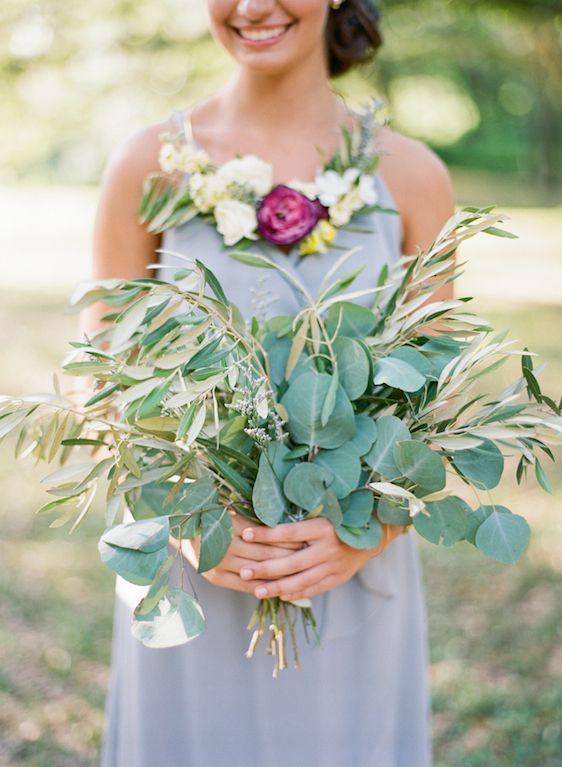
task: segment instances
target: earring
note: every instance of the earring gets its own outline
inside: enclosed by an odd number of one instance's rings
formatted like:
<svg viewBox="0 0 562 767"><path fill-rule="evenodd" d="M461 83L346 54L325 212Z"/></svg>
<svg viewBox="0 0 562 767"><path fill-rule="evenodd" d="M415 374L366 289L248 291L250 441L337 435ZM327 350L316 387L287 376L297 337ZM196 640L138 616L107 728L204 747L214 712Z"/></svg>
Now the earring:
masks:
<svg viewBox="0 0 562 767"><path fill-rule="evenodd" d="M337 10L341 7L342 3L346 0L331 0L330 5L331 9Z"/></svg>

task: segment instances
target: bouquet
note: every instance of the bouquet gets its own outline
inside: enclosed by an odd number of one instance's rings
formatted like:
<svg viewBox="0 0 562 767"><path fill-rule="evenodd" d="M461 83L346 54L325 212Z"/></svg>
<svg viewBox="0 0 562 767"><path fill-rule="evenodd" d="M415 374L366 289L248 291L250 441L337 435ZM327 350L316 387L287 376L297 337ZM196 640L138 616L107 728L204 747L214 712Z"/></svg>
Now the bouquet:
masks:
<svg viewBox="0 0 562 767"><path fill-rule="evenodd" d="M432 300L432 294L459 274L453 253L464 240L482 232L498 236L512 236L497 226L503 219L491 209L463 208L450 219L429 248L383 269L373 289L352 290L357 272L344 273L350 251L343 253L324 278L316 297L303 298L299 313L246 322L215 276L201 261L186 258L173 283L153 278L103 280L82 285L70 301L75 311L100 300L109 306L108 326L93 337L74 342L62 368L66 376L90 376L89 396L63 391L56 377L54 393L0 398L0 438L16 433L15 454L61 465L44 480L53 499L37 511L58 513L52 527L72 522L71 531L80 524L98 492L105 492L106 528L98 544L103 563L125 579L149 588L134 611L133 634L151 648L186 643L205 631L203 608L191 594L170 584L169 574L182 546L170 546L170 536L180 541L200 536L199 573L213 569L225 554L232 537L231 507L252 521L271 526L322 515L332 523L339 538L351 547L374 548L381 541L381 523L412 527L429 542L449 546L464 540L498 562L515 563L527 545L531 533L527 520L492 501L489 491L501 483L505 450L518 454L517 481L532 467L539 485L550 490L541 460L562 437L561 405L541 391L532 352L517 349L483 319L466 310L469 299ZM287 637L291 640L295 665L299 663L294 627L297 619L314 632L314 615L309 600L292 603L273 598L259 601L248 626L254 629L248 655L265 633L268 652L275 657L274 675L287 666ZM505 391L488 396L474 393L475 383L514 355L521 358L521 375ZM262 254L241 248L229 256L259 269L278 269L302 297L308 294L294 275ZM472 505L448 489L447 475L459 476L475 498ZM372 294L371 307L354 300ZM125 509L132 513L133 522L122 521ZM88 457L72 463L69 457L85 453ZM440 329L425 332L437 320Z"/></svg>

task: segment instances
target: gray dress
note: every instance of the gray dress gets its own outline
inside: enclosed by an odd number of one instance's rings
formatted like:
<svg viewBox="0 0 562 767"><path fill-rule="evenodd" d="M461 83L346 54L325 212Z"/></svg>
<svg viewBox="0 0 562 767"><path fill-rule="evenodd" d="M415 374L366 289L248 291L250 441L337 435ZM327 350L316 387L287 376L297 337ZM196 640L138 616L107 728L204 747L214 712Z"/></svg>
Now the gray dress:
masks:
<svg viewBox="0 0 562 767"><path fill-rule="evenodd" d="M257 601L253 595L214 586L187 563L192 587L202 606L208 624L205 633L188 644L168 649L148 649L130 635L132 610L146 590L117 579L111 683L107 702L102 767L311 767L429 767L431 763L431 721L425 603L416 534L412 531L395 539L382 554L368 561L358 573L345 583L312 598L321 644L307 643L300 627L298 633L302 671L290 667L272 679L273 661L261 644L251 660L244 656L251 635L246 626ZM237 263L224 252L221 239L211 224L196 220L164 233L160 262L180 265L173 252L199 258L217 275L230 298L246 316L294 313L301 306L297 292L275 272ZM358 289L375 285L382 264L396 260L401 252L401 221L398 215L376 213L360 223L372 229L371 233L338 231L337 245L362 247L344 267L344 274L360 263L368 263L353 285ZM300 257L260 243L267 255L292 270L314 295L320 281L342 251ZM382 207L397 207L381 175L374 173ZM174 270L162 269L160 277L171 280ZM369 306L372 295L356 300Z"/></svg>

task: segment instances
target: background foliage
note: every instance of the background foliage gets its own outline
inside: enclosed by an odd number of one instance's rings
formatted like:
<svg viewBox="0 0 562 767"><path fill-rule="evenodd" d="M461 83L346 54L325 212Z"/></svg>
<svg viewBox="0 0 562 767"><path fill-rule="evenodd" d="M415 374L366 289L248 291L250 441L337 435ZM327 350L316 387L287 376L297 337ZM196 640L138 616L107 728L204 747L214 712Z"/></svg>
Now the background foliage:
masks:
<svg viewBox="0 0 562 767"><path fill-rule="evenodd" d="M68 340L78 337L74 318L62 313L73 284L88 272L90 230L99 176L109 151L131 131L205 95L223 80L232 66L206 34L204 0L97 1L92 7L72 0L3 0L0 11L0 88L3 140L0 145L0 205L4 213L0 236L0 391L12 393L50 388L50 372L61 362ZM335 82L351 99L373 90L387 98L395 128L429 143L450 165L459 203L506 205L519 241L472 244L463 252L468 264L458 292L479 297L473 308L541 354L546 364L544 388L556 392L562 379L561 224L562 1L558 0L415 0L387 0L383 3L385 44L373 67ZM556 495L509 485L497 499L527 517L534 531L530 547L516 567L489 562L469 546L452 550L421 544L430 635L436 767L562 767L562 722L561 479L547 465ZM95 543L103 527L101 509L70 541L65 530L48 530L48 521L31 513L46 497L38 479L45 473L24 460L14 468L7 445L0 454L0 763L16 767L93 767L97 764L111 640L112 577L99 562Z"/></svg>
<svg viewBox="0 0 562 767"><path fill-rule="evenodd" d="M0 36L6 44L0 54L0 81L5 125L12 140L1 147L7 179L96 182L109 150L133 128L164 116L170 108L196 99L222 80L233 65L208 36L204 0L167 0L139 3L128 0L100 0L92 8L76 2L4 0L0 18ZM562 5L561 0L467 0L461 3L444 0L385 0L383 6L385 43L372 67L338 81L338 88L357 96L371 87L386 98L396 126L430 143L453 165L514 173L539 185L547 197L555 193L562 174L561 138L562 124Z"/></svg>

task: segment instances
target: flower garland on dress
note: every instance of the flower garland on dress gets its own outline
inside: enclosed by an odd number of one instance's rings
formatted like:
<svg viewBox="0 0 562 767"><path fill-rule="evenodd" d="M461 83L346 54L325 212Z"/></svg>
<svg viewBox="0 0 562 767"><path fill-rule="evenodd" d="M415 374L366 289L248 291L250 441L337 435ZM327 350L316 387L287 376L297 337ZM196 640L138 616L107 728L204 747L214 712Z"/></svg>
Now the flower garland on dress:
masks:
<svg viewBox="0 0 562 767"><path fill-rule="evenodd" d="M384 102L374 99L363 112L352 112L355 118L353 130L342 127L340 145L332 157L319 169L313 183L295 179L285 184L273 184L273 166L254 154L238 156L220 165L214 164L207 153L193 139L186 140L184 131L162 133L159 160L160 171L147 177L138 211L141 222L148 224L149 231L156 233L181 225L198 216L213 223L227 247L236 245L239 249L260 238L280 246L298 245L300 255L327 252L328 247L333 245L339 229L349 224L352 218L376 211L390 211L379 206L374 174L380 158L376 150L376 128L381 124L374 115Z"/></svg>

